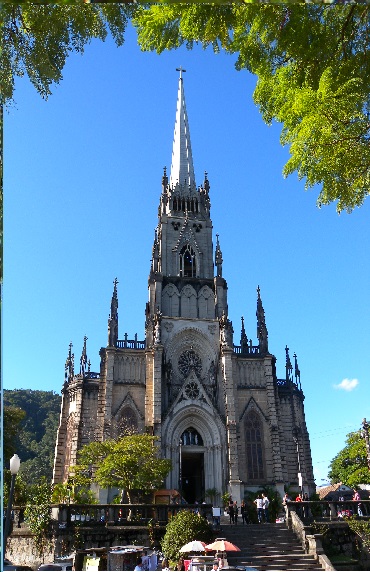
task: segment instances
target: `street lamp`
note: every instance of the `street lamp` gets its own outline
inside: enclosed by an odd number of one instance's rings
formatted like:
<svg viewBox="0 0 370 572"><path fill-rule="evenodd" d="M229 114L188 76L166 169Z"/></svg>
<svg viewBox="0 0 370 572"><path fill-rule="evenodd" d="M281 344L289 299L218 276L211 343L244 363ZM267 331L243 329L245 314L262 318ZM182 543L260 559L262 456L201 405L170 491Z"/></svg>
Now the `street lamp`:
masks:
<svg viewBox="0 0 370 572"><path fill-rule="evenodd" d="M11 515L12 506L14 490L15 482L16 477L19 471L20 465L20 460L17 454L14 454L10 460L11 482L6 517L4 530L3 545L3 555L5 558L7 538L9 534Z"/></svg>
<svg viewBox="0 0 370 572"><path fill-rule="evenodd" d="M299 487L301 491L302 495L303 493L303 481L301 469L300 454L298 437L299 431L300 430L296 429L294 430L293 431L293 440L296 445L297 454L298 466L298 475Z"/></svg>

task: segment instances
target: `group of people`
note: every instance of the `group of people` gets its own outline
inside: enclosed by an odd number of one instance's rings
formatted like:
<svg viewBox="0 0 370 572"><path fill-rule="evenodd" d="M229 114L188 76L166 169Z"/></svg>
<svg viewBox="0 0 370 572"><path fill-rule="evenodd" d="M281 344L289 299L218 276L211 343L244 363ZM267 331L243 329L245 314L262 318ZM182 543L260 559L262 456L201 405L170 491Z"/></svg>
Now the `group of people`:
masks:
<svg viewBox="0 0 370 572"><path fill-rule="evenodd" d="M305 502L310 500L307 492L297 494L296 498L292 499L288 493L286 492L283 498L283 506L285 507L287 502L294 500L296 502ZM308 505L304 505L298 506L296 510L298 515L304 517L302 518L307 518L309 515L309 509Z"/></svg>
<svg viewBox="0 0 370 572"><path fill-rule="evenodd" d="M262 495L258 494L257 498L254 500L257 510L257 517L259 523L265 522L269 522L269 506L270 502L266 494L262 493ZM231 496L228 503L228 513L231 524L237 525L238 520L239 508L237 504L237 501L233 501ZM242 524L248 524L249 522L247 506L243 498L240 507L240 513L242 520Z"/></svg>
<svg viewBox="0 0 370 572"><path fill-rule="evenodd" d="M229 498L228 507L228 511L230 522L230 524L234 524L237 525L239 512L239 508L237 502L238 501L232 501L232 497ZM242 524L247 524L248 523L248 519L247 508L244 500L241 501L240 509L240 513L242 520Z"/></svg>
<svg viewBox="0 0 370 572"><path fill-rule="evenodd" d="M262 495L258 494L257 498L253 501L256 505L257 509L257 515L258 521L260 524L264 522L267 523L269 522L269 506L270 502L267 496L263 492Z"/></svg>

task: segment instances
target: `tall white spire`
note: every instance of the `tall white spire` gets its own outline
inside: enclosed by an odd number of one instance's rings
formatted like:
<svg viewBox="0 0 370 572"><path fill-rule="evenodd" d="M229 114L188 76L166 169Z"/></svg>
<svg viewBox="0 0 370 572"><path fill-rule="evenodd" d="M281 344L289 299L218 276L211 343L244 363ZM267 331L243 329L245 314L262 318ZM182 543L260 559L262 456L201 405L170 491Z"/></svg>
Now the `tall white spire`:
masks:
<svg viewBox="0 0 370 572"><path fill-rule="evenodd" d="M185 70L181 67L176 69L180 72L176 116L173 145L170 179L170 186L176 187L177 182L186 192L189 188L196 189L192 154L190 138L190 133L184 93L182 74Z"/></svg>

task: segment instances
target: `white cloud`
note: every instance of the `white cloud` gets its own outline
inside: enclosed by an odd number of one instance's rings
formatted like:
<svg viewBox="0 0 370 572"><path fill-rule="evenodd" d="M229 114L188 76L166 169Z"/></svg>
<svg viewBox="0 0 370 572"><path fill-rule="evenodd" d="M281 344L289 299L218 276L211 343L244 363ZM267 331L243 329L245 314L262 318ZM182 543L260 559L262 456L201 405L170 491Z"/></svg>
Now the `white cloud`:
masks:
<svg viewBox="0 0 370 572"><path fill-rule="evenodd" d="M334 385L334 388L337 389L345 390L345 391L349 392L353 390L357 387L359 383L358 379L348 379L346 378L341 381L341 383Z"/></svg>

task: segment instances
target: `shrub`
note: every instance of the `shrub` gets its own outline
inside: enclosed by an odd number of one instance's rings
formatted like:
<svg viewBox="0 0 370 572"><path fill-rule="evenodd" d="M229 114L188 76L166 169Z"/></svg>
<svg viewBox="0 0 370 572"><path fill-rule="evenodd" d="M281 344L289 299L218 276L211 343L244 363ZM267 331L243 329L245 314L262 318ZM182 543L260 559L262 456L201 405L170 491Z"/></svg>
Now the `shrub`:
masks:
<svg viewBox="0 0 370 572"><path fill-rule="evenodd" d="M180 548L187 543L193 540L199 540L207 543L211 541L213 537L211 528L206 519L195 513L189 510L182 510L170 520L166 528L166 532L162 540L161 545L165 557L173 561L178 561L180 554Z"/></svg>

